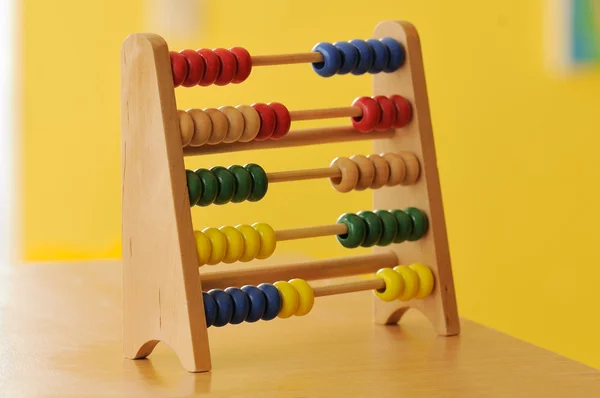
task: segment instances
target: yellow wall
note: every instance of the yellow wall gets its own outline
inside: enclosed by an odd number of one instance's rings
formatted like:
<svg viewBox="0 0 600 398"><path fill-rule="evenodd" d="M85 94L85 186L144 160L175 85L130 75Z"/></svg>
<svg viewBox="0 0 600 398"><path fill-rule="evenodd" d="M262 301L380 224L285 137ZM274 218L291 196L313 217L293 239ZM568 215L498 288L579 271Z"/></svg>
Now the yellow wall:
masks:
<svg viewBox="0 0 600 398"><path fill-rule="evenodd" d="M461 315L600 368L600 322L596 315L600 297L599 236L596 226L600 224L597 153L599 144L600 72L588 72L565 80L550 78L544 68L543 39L543 2L515 0L411 1L381 0L369 9L362 0L347 0L343 8L331 2L308 0L293 2L274 0L259 2L209 2L205 35L180 42L167 38L173 48L243 45L255 54L306 51L316 42L368 37L375 23L382 19L407 19L416 24L421 33ZM144 24L143 1L26 0L24 4L24 32L22 82L24 88L22 204L24 214L23 255L26 260L76 259L120 256L119 52L121 41L132 32L152 29ZM348 104L355 96L371 93L369 77L318 78L307 65L258 69L243 86L177 91L180 109L277 100L294 109ZM336 194L325 182L273 185L267 201L194 211L194 225L203 226L265 221L282 228L331 222L341 213L370 207L369 193ZM269 171L324 165L336 156L370 152L369 142L325 147L227 155L218 162L228 164L259 160ZM334 256L347 254L329 239L281 244L282 252L299 251L316 256ZM188 168L217 163L210 158L187 161Z"/></svg>

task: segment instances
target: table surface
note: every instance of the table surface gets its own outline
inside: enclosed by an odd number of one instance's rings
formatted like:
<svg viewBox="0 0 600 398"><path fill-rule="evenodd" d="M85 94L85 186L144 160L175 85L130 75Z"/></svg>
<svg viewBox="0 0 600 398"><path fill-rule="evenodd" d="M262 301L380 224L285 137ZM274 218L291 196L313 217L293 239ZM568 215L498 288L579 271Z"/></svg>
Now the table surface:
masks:
<svg viewBox="0 0 600 398"><path fill-rule="evenodd" d="M0 269L0 396L15 397L45 396L49 397L90 396L129 397L184 397L196 395L282 397L329 397L333 396L422 397L593 397L600 396L600 371L596 370L472 322L462 319L462 334L456 337L438 337L420 312L410 310L399 326L376 326L371 323L371 296L367 292L320 298L309 316L209 329L213 362L213 371L194 375L185 371L169 348L161 343L148 359L132 361L121 356L120 263L99 263L20 265Z"/></svg>

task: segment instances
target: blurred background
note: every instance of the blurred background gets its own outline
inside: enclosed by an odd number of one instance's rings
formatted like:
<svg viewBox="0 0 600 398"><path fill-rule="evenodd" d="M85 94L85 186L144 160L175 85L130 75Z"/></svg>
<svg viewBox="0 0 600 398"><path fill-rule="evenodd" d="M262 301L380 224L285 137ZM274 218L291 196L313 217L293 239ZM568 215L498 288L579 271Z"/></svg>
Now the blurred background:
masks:
<svg viewBox="0 0 600 398"><path fill-rule="evenodd" d="M600 104L600 2L596 0L475 0L279 1L108 0L94 1L62 0L0 0L0 44L5 55L0 58L0 189L0 248L8 265L35 262L118 260L121 252L120 175L120 47L126 36L137 31L162 34L172 49L243 46L255 55L307 52L318 42L368 38L378 20L400 19L412 22L420 31L460 315L587 364L600 368L600 321L596 313L600 303L600 190L599 186ZM244 85L177 90L178 109L278 101L295 110L349 105L355 97L372 93L370 76L337 76L326 80L316 75L308 65L258 68ZM340 213L371 208L370 192L340 195L322 181L273 185L267 201L193 211L195 228L264 221L281 229L335 222ZM186 159L187 168L257 162L272 171L326 166L333 158L372 151L369 142ZM314 257L348 256L330 237L281 243L279 252Z"/></svg>

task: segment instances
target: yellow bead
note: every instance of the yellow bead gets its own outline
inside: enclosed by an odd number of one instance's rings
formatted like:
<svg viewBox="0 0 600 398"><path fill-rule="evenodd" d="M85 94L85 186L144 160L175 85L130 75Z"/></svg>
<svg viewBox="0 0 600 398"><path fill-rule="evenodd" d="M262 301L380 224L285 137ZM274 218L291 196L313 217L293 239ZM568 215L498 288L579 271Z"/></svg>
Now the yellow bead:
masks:
<svg viewBox="0 0 600 398"><path fill-rule="evenodd" d="M267 224L263 223L255 223L251 225L258 233L260 237L260 248L256 258L261 259L265 259L271 256L275 250L276 246L276 241L275 232L271 226Z"/></svg>
<svg viewBox="0 0 600 398"><path fill-rule="evenodd" d="M298 292L295 287L288 282L284 281L279 281L273 284L279 292L281 299L281 308L278 314L278 317L283 319L288 318L295 314L297 312L300 300Z"/></svg>
<svg viewBox="0 0 600 398"><path fill-rule="evenodd" d="M419 278L419 288L415 298L422 299L430 295L434 287L434 276L431 270L426 266L422 264L413 264L408 266L417 273Z"/></svg>
<svg viewBox="0 0 600 398"><path fill-rule="evenodd" d="M211 245L210 241L204 233L200 231L194 231L194 235L195 239L199 266L206 264L211 254Z"/></svg>
<svg viewBox="0 0 600 398"><path fill-rule="evenodd" d="M376 290L374 291L377 297L384 301L389 302L394 300L402 294L404 286L404 282L401 276L390 268L383 268L378 271L375 275L376 278L383 279L385 282L385 286L384 290Z"/></svg>
<svg viewBox="0 0 600 398"><path fill-rule="evenodd" d="M308 314L314 306L314 293L312 288L305 280L301 279L293 279L288 282L297 290L299 297L299 302L298 307L295 313L296 316L302 316Z"/></svg>
<svg viewBox="0 0 600 398"><path fill-rule="evenodd" d="M217 229L210 227L212 228L207 228L202 231L210 241L211 245L211 253L206 263L210 265L214 265L220 263L223 259L226 253L227 249L227 239L224 234Z"/></svg>
<svg viewBox="0 0 600 398"><path fill-rule="evenodd" d="M258 254L261 244L260 237L258 233L255 229L248 225L239 225L235 227L242 235L244 239L245 243L244 251L238 261L244 262L248 262L256 258Z"/></svg>
<svg viewBox="0 0 600 398"><path fill-rule="evenodd" d="M417 273L408 266L397 266L392 269L399 274L400 274L403 279L404 285L404 289L398 298L398 300L407 301L415 297L418 291L419 287L419 277Z"/></svg>
<svg viewBox="0 0 600 398"><path fill-rule="evenodd" d="M226 237L227 241L227 245L226 252L224 256L222 261L225 263L232 263L237 261L243 253L245 244L244 239L242 235L238 230L233 227L229 226L224 226L218 229Z"/></svg>

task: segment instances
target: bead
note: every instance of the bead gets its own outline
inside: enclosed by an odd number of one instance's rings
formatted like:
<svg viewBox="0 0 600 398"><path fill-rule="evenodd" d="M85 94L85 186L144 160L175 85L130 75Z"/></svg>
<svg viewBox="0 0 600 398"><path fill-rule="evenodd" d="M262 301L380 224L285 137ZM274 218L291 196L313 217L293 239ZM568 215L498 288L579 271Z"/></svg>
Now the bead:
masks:
<svg viewBox="0 0 600 398"><path fill-rule="evenodd" d="M295 314L298 309L299 303L299 296L298 292L293 285L288 282L284 281L280 281L273 283L279 292L281 299L281 307L277 317L284 319L288 318Z"/></svg>
<svg viewBox="0 0 600 398"><path fill-rule="evenodd" d="M184 57L179 53L175 51L170 51L169 53L170 57L174 87L180 86L187 76L188 72L188 66L186 61Z"/></svg>
<svg viewBox="0 0 600 398"><path fill-rule="evenodd" d="M260 128L260 117L257 111L252 107L248 105L239 105L235 108L241 112L244 118L244 129L242 135L238 140L240 142L248 142L254 140L258 133Z"/></svg>
<svg viewBox="0 0 600 398"><path fill-rule="evenodd" d="M366 41L368 45L370 45L373 50L374 55L374 59L373 63L371 67L367 72L371 74L376 74L381 72L387 67L389 60L389 56L390 56L388 48L380 41L375 39L370 39Z"/></svg>
<svg viewBox="0 0 600 398"><path fill-rule="evenodd" d="M217 315L217 305L215 301L212 296L205 292L202 292L204 307L206 326L208 327L212 326Z"/></svg>
<svg viewBox="0 0 600 398"><path fill-rule="evenodd" d="M217 109L226 117L228 123L228 127L226 135L222 142L226 143L232 143L238 141L242 135L244 130L244 118L240 111L233 107L229 106L222 106Z"/></svg>
<svg viewBox="0 0 600 398"><path fill-rule="evenodd" d="M217 229L210 227L211 228L206 228L202 231L205 235L210 241L211 245L211 252L209 257L206 263L209 265L214 265L220 263L224 257L227 251L227 239L223 233Z"/></svg>
<svg viewBox="0 0 600 398"><path fill-rule="evenodd" d="M252 67L252 59L250 53L245 49L241 47L233 47L228 50L235 56L237 63L237 68L236 73L231 83L237 84L241 83L247 79L251 73Z"/></svg>
<svg viewBox="0 0 600 398"><path fill-rule="evenodd" d="M194 133L189 145L193 147L198 147L206 144L211 136L213 127L211 119L207 113L200 109L189 109L186 111L188 115L189 114L193 121L194 125Z"/></svg>
<svg viewBox="0 0 600 398"><path fill-rule="evenodd" d="M194 122L191 116L186 112L182 110L178 110L179 126L180 130L180 134L182 142L182 148L188 145L192 139L194 135Z"/></svg>
<svg viewBox="0 0 600 398"><path fill-rule="evenodd" d="M330 43L321 42L314 46L312 50L314 52L319 52L323 57L323 62L316 62L312 63L313 70L322 77L330 77L338 73L342 64L341 52L336 47Z"/></svg>
<svg viewBox="0 0 600 398"><path fill-rule="evenodd" d="M234 175L230 171L225 168L221 166L215 166L210 169L210 172L217 178L218 184L218 193L213 203L217 205L222 205L230 202L235 192L236 188L236 183Z"/></svg>
<svg viewBox="0 0 600 398"><path fill-rule="evenodd" d="M276 246L276 241L275 232L271 226L265 223L255 223L251 226L256 230L260 237L260 247L258 252L255 258L261 259L265 259L269 257L274 253Z"/></svg>
<svg viewBox="0 0 600 398"><path fill-rule="evenodd" d="M228 169L233 175L236 181L234 194L230 202L239 203L247 200L252 190L252 178L250 174L246 169L241 166L237 165L233 165L228 167Z"/></svg>
<svg viewBox="0 0 600 398"><path fill-rule="evenodd" d="M194 236L196 244L196 248L198 260L198 265L201 266L207 263L207 262L210 257L212 249L211 247L211 243L207 236L203 232L199 231L194 231Z"/></svg>
<svg viewBox="0 0 600 398"><path fill-rule="evenodd" d="M357 106L361 108L362 112L362 116L358 117L352 117L352 123L355 129L361 132L365 133L373 131L375 127L379 122L381 115L380 107L374 99L367 97L359 97L353 101L352 106Z"/></svg>
<svg viewBox="0 0 600 398"><path fill-rule="evenodd" d="M260 127L257 136L253 139L256 141L263 141L269 139L272 135L275 129L276 125L276 116L274 111L267 105L263 103L257 103L250 105L258 112L260 119Z"/></svg>
<svg viewBox="0 0 600 398"><path fill-rule="evenodd" d="M359 59L358 63L356 67L351 73L354 75L362 75L368 72L371 68L373 64L375 55L373 50L371 46L367 42L363 40L351 40L349 43L354 46L357 50L359 54Z"/></svg>
<svg viewBox="0 0 600 398"><path fill-rule="evenodd" d="M219 57L221 65L220 73L214 83L215 85L219 86L223 86L231 83L236 74L237 70L237 60L234 54L228 50L224 48L217 48L212 51Z"/></svg>
<svg viewBox="0 0 600 398"><path fill-rule="evenodd" d="M263 283L257 286L263 293L266 299L266 303L265 310L261 319L266 321L274 319L279 314L281 307L281 297L278 289L272 284Z"/></svg>
<svg viewBox="0 0 600 398"><path fill-rule="evenodd" d="M263 168L256 164L248 164L243 167L250 173L252 180L252 190L250 195L247 200L251 202L256 202L262 199L266 195L268 188L268 180L267 175Z"/></svg>
<svg viewBox="0 0 600 398"><path fill-rule="evenodd" d="M398 155L394 153L386 153L381 155L388 163L389 167L390 173L386 186L395 186L401 184L404 180L406 176L406 165L403 159Z"/></svg>
<svg viewBox="0 0 600 398"><path fill-rule="evenodd" d="M405 50L402 44L396 40L390 37L386 37L379 40L387 47L389 54L389 59L387 64L383 71L387 73L395 72L397 70L404 64L406 57Z"/></svg>
<svg viewBox="0 0 600 398"><path fill-rule="evenodd" d="M221 67L221 62L219 57L212 50L208 49L200 49L196 51L203 57L206 66L204 75L198 84L201 86L208 86L213 84L216 80L220 73Z"/></svg>
<svg viewBox="0 0 600 398"><path fill-rule="evenodd" d="M403 211L410 216L413 225L411 233L407 240L410 241L415 241L421 239L426 233L428 229L428 219L425 213L418 209L413 207L409 207Z"/></svg>
<svg viewBox="0 0 600 398"><path fill-rule="evenodd" d="M348 230L347 234L337 235L338 242L345 248L357 248L364 242L367 232L367 226L364 220L356 214L350 213L344 213L335 221L339 224L345 224Z"/></svg>
<svg viewBox="0 0 600 398"><path fill-rule="evenodd" d="M265 294L261 290L254 286L249 285L245 285L240 289L247 294L249 300L250 306L248 314L246 318L246 322L252 323L260 320L265 312L267 301Z"/></svg>
<svg viewBox="0 0 600 398"><path fill-rule="evenodd" d="M275 102L271 102L267 104L273 111L276 117L276 125L274 131L270 137L271 139L275 140L279 139L283 137L289 132L291 124L291 117L289 111L283 104Z"/></svg>
<svg viewBox="0 0 600 398"><path fill-rule="evenodd" d="M366 157L372 162L374 167L375 171L374 179L371 185L370 189L378 189L384 186L388 182L390 173L390 167L387 161L380 156L375 154L372 154Z"/></svg>
<svg viewBox="0 0 600 398"><path fill-rule="evenodd" d="M392 127L397 128L401 128L407 125L411 121L412 115L412 107L409 101L405 98L401 96L397 95L393 95L389 98L393 101L396 108L396 119Z"/></svg>
<svg viewBox="0 0 600 398"><path fill-rule="evenodd" d="M404 289L398 298L398 300L407 301L413 298L417 295L419 287L419 276L414 270L407 266L397 266L392 269L396 272L403 278L404 284Z"/></svg>
<svg viewBox="0 0 600 398"><path fill-rule="evenodd" d="M407 152L401 152L397 154L403 159L406 166L406 173L405 177L401 183L401 185L410 185L414 184L418 181L420 174L420 164L418 159L413 153Z"/></svg>
<svg viewBox="0 0 600 398"><path fill-rule="evenodd" d="M298 293L299 299L298 307L294 315L299 316L303 316L309 313L312 309L314 305L314 293L312 288L305 280L296 278L289 281L290 285L294 287Z"/></svg>
<svg viewBox="0 0 600 398"><path fill-rule="evenodd" d="M213 173L206 169L198 169L194 171L199 177L202 182L203 187L203 191L202 195L197 203L197 205L202 207L207 206L213 203L217 196L219 189L219 184L217 179Z"/></svg>
<svg viewBox="0 0 600 398"><path fill-rule="evenodd" d="M408 214L403 211L399 210L392 210L391 213L395 218L397 223L397 233L395 238L394 243L401 243L407 240L411 234L413 227L413 223L411 218Z"/></svg>
<svg viewBox="0 0 600 398"><path fill-rule="evenodd" d="M229 287L224 290L225 293L229 295L232 300L233 304L233 313L231 317L230 324L239 324L245 321L247 317L250 310L250 303L248 295L240 289L235 287Z"/></svg>
<svg viewBox="0 0 600 398"><path fill-rule="evenodd" d="M375 169L373 163L368 160L366 156L360 155L354 155L349 158L357 165L359 172L358 181L354 188L355 190L360 191L364 190L370 187L373 182L375 175Z"/></svg>
<svg viewBox="0 0 600 398"><path fill-rule="evenodd" d="M344 193L351 191L357 185L359 178L359 170L357 165L349 159L344 157L340 157L333 160L330 165L331 168L338 168L341 172L341 177L336 177L330 178L330 182L334 189L335 189L339 192Z"/></svg>
<svg viewBox="0 0 600 398"><path fill-rule="evenodd" d="M190 170L186 170L186 174L187 186L189 200L190 206L195 206L202 194L202 183L200 179L194 172Z"/></svg>
<svg viewBox="0 0 600 398"><path fill-rule="evenodd" d="M223 258L222 262L229 264L236 262L240 258L244 251L245 242L243 236L238 230L231 226L224 226L218 229L226 237L227 241L227 245L226 252Z"/></svg>
<svg viewBox="0 0 600 398"><path fill-rule="evenodd" d="M200 81L204 75L205 70L206 66L203 57L194 50L187 49L179 52L185 59L187 63L188 71L187 75L185 79L181 85L185 87L192 87L197 85Z"/></svg>
<svg viewBox="0 0 600 398"><path fill-rule="evenodd" d="M244 262L248 262L255 259L260 249L261 242L259 233L255 229L248 225L239 225L235 227L242 235L244 239L244 251L238 261Z"/></svg>
<svg viewBox="0 0 600 398"><path fill-rule="evenodd" d="M212 130L209 138L206 144L213 145L223 142L228 132L229 125L226 116L217 109L213 108L207 108L203 110L209 117L212 123Z"/></svg>
<svg viewBox="0 0 600 398"><path fill-rule="evenodd" d="M428 267L422 264L413 264L408 267L416 272L419 278L419 288L414 298L421 299L425 298L430 295L433 290L435 282L433 273Z"/></svg>
<svg viewBox="0 0 600 398"><path fill-rule="evenodd" d="M402 292L404 288L404 282L401 276L390 268L382 268L375 273L375 278L383 279L385 282L385 287L383 290L379 289L374 291L377 297L384 301L389 302L394 300L399 297Z"/></svg>
<svg viewBox="0 0 600 398"><path fill-rule="evenodd" d="M381 238L383 231L383 224L381 219L377 215L370 211L361 211L356 214L366 223L366 236L361 246L364 247L371 247L378 243Z"/></svg>
<svg viewBox="0 0 600 398"><path fill-rule="evenodd" d="M357 67L359 60L359 56L358 49L350 43L346 42L337 42L333 44L341 55L341 66L338 72L339 75L343 75L347 74L351 72Z"/></svg>
<svg viewBox="0 0 600 398"><path fill-rule="evenodd" d="M232 298L222 290L217 289L213 289L207 292L214 300L216 304L217 309L217 313L212 326L219 327L224 326L229 323L233 314L234 305Z"/></svg>
<svg viewBox="0 0 600 398"><path fill-rule="evenodd" d="M379 246L385 246L389 245L394 242L398 230L398 226L395 217L389 212L385 210L378 210L373 213L380 218L383 227L382 234L377 244Z"/></svg>
<svg viewBox="0 0 600 398"><path fill-rule="evenodd" d="M393 101L387 97L383 96L376 96L372 98L374 98L377 102L381 110L381 118L379 122L375 127L375 131L385 131L391 128L396 120L396 115L397 111Z"/></svg>

